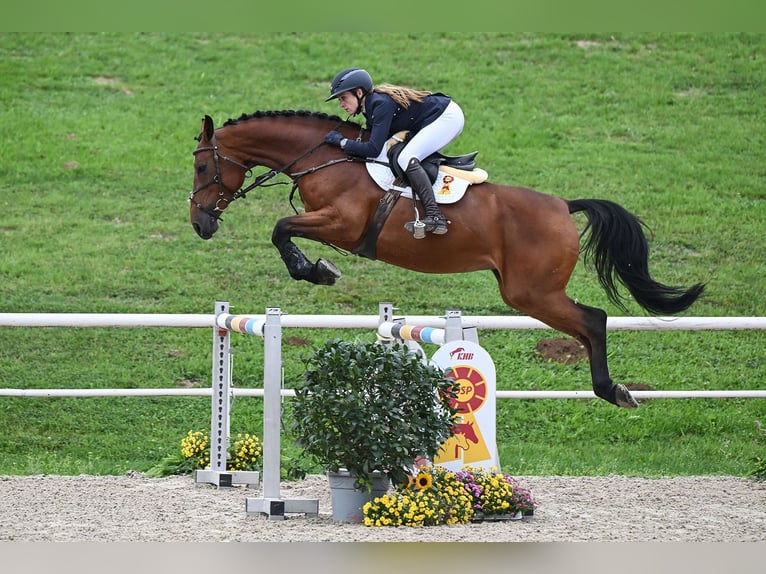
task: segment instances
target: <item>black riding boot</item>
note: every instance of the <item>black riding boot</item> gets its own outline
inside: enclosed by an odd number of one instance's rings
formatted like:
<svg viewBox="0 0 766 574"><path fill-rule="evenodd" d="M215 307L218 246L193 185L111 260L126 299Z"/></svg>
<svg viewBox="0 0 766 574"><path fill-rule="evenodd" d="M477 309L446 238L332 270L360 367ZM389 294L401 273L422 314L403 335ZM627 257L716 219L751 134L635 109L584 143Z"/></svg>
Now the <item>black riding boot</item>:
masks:
<svg viewBox="0 0 766 574"><path fill-rule="evenodd" d="M448 221L442 214L436 202L430 180L417 158L412 158L407 166L406 173L413 191L418 197L422 203L425 211L425 216L422 221L426 226L426 230L438 235L446 234L448 230Z"/></svg>

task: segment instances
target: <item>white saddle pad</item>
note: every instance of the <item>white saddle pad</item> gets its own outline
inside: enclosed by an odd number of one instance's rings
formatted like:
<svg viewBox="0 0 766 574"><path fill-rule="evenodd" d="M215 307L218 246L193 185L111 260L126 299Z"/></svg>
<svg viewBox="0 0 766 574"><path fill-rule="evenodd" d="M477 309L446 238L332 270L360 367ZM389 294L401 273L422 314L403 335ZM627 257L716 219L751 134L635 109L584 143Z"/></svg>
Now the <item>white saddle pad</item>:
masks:
<svg viewBox="0 0 766 574"><path fill-rule="evenodd" d="M440 170L433 186L434 195L438 204L450 204L459 201L463 196L469 184L468 181L455 175ZM379 187L386 191L392 189L395 177L389 166L371 162L367 162L366 167L369 174ZM412 190L410 186L397 188L402 191L402 196L412 198ZM386 147L375 160L388 163Z"/></svg>

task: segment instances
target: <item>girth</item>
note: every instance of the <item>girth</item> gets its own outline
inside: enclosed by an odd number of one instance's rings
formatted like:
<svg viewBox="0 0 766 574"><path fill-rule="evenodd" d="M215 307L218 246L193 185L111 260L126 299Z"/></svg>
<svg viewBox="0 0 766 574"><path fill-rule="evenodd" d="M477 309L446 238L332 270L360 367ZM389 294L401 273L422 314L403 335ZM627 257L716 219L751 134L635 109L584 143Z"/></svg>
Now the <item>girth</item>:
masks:
<svg viewBox="0 0 766 574"><path fill-rule="evenodd" d="M391 189L387 190L381 198L375 213L358 246L351 253L376 261L376 246L379 235L396 202L401 194L401 187L394 185ZM447 166L455 169L469 172L475 169L475 161L478 151L458 156L448 156L436 151L420 162L432 184L437 180L440 166ZM397 160L404 147L410 140L411 132L401 132L391 137L396 143L390 144L387 153L390 168L396 179L395 183L409 182L406 174L399 165Z"/></svg>
<svg viewBox="0 0 766 574"><path fill-rule="evenodd" d="M379 234L401 194L400 188L391 188L384 193L379 202L377 209L364 234L360 243L356 248L352 250L352 253L372 260L376 260L376 246Z"/></svg>

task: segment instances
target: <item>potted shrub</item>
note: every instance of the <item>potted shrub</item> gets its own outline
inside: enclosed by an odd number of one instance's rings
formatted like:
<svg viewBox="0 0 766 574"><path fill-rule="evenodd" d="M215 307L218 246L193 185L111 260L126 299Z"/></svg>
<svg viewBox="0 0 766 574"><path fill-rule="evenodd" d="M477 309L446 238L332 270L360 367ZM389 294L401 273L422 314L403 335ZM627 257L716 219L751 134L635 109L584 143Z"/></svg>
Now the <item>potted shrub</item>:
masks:
<svg viewBox="0 0 766 574"><path fill-rule="evenodd" d="M332 484L338 473L349 475L357 494L362 494L362 502L372 498L375 474L382 475L386 490L390 481L396 484L407 480L417 456L433 457L450 435L455 418L453 380L447 378L439 367L424 362L421 356L400 343L350 342L335 339L329 340L306 359L302 382L296 385L293 412L292 429L297 445L327 470ZM343 521L362 521L361 504L355 520L346 520L337 516L333 495L333 517Z"/></svg>

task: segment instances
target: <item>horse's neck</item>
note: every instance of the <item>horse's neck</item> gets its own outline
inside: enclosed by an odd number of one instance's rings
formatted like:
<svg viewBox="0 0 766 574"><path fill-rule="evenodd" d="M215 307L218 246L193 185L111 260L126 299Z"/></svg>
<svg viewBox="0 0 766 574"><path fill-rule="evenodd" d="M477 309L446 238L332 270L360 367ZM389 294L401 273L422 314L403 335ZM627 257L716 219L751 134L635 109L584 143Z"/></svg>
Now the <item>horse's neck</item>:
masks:
<svg viewBox="0 0 766 574"><path fill-rule="evenodd" d="M226 126L226 132L221 131L219 141L234 155L239 155L238 160L247 163L266 166L272 169L278 169L297 159L311 149L323 142L325 132L293 122L271 122L251 120L250 122Z"/></svg>

